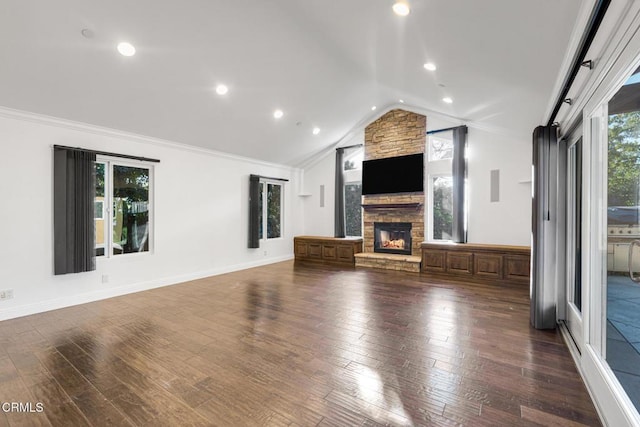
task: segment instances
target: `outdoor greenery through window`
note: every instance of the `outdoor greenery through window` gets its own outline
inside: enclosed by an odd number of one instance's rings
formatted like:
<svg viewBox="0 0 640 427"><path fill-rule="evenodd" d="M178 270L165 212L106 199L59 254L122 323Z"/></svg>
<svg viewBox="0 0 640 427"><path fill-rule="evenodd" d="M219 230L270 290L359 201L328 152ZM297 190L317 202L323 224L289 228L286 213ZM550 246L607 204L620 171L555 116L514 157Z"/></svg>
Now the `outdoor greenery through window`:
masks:
<svg viewBox="0 0 640 427"><path fill-rule="evenodd" d="M95 167L96 173L95 227L96 237L96 255L116 255L149 251L150 219L150 200L151 170L147 167L135 167L106 161L96 163ZM110 209L107 215L105 209Z"/></svg>
<svg viewBox="0 0 640 427"><path fill-rule="evenodd" d="M609 115L608 138L609 142L608 159L608 206L619 207L638 206L638 194L637 190L640 185L639 167L640 163L640 111L634 111Z"/></svg>
<svg viewBox="0 0 640 427"><path fill-rule="evenodd" d="M259 233L260 239L264 239L264 230L267 230L266 237L268 239L282 237L282 209L283 203L282 184L266 181L262 181L260 184L259 207L259 215L261 219L259 225Z"/></svg>
<svg viewBox="0 0 640 427"><path fill-rule="evenodd" d="M95 232L95 252L96 256L100 256L104 255L105 241L105 229L104 225L105 211L104 197L105 193L105 163L101 163L95 162L96 184L96 191L94 204Z"/></svg>
<svg viewBox="0 0 640 427"><path fill-rule="evenodd" d="M345 236L362 236L362 164L364 153L363 148L359 147L348 151L345 155L343 174L344 178L344 196L345 218Z"/></svg>
<svg viewBox="0 0 640 427"><path fill-rule="evenodd" d="M429 173L428 183L429 193L428 222L429 232L428 236L432 240L451 240L453 233L453 183L452 172L453 150L453 131L445 131L440 133L429 135L427 143L429 156L427 166Z"/></svg>
<svg viewBox="0 0 640 427"><path fill-rule="evenodd" d="M453 229L453 209L452 176L438 176L432 178L433 210L433 240L451 240Z"/></svg>

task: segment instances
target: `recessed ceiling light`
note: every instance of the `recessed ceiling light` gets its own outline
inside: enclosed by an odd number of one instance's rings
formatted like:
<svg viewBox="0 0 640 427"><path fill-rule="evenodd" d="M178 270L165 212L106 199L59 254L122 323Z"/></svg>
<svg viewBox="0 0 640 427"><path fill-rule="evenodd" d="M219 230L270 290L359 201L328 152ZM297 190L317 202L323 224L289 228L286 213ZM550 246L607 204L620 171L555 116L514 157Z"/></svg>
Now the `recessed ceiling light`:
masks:
<svg viewBox="0 0 640 427"><path fill-rule="evenodd" d="M377 107L375 105L370 108L372 109L370 110L375 111Z"/></svg>
<svg viewBox="0 0 640 427"><path fill-rule="evenodd" d="M435 64L428 62L430 63L426 63L423 65L426 70L431 71L435 71L437 68Z"/></svg>
<svg viewBox="0 0 640 427"><path fill-rule="evenodd" d="M451 104L453 102L452 98L448 97L445 97L441 100L443 100L443 102Z"/></svg>
<svg viewBox="0 0 640 427"><path fill-rule="evenodd" d="M320 132L320 128L318 127L314 127L312 131L313 135L318 135Z"/></svg>
<svg viewBox="0 0 640 427"><path fill-rule="evenodd" d="M282 118L284 114L282 110L278 109L274 111L273 116L274 118L278 119Z"/></svg>
<svg viewBox="0 0 640 427"><path fill-rule="evenodd" d="M399 16L407 16L410 12L410 8L408 3L404 1L397 1L393 6L392 8L395 14Z"/></svg>
<svg viewBox="0 0 640 427"><path fill-rule="evenodd" d="M404 103L404 100L403 99L399 99L399 103Z"/></svg>
<svg viewBox="0 0 640 427"><path fill-rule="evenodd" d="M129 57L135 55L136 51L135 47L131 44L127 42L122 42L117 45L117 49L118 51L121 55Z"/></svg>
<svg viewBox="0 0 640 427"><path fill-rule="evenodd" d="M228 93L228 88L227 86L223 84L220 84L216 86L216 93L220 95L224 95Z"/></svg>

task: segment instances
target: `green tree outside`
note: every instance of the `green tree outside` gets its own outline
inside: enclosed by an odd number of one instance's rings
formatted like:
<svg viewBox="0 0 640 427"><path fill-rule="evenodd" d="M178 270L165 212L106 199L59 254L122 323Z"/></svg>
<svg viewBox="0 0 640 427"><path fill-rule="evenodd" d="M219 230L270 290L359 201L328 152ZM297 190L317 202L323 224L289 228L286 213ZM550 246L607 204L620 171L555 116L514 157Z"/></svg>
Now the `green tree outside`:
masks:
<svg viewBox="0 0 640 427"><path fill-rule="evenodd" d="M608 152L608 206L639 206L640 170L640 111L635 111L627 113L609 115L608 138L609 143Z"/></svg>

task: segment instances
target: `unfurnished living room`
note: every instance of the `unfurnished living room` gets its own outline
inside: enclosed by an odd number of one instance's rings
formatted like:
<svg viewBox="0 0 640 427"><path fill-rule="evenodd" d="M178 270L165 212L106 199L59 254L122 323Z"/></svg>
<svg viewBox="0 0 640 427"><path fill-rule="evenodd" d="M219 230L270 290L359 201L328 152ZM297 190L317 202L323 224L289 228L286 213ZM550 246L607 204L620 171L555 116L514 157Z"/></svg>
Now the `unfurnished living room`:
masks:
<svg viewBox="0 0 640 427"><path fill-rule="evenodd" d="M631 426L640 425L640 119L640 3L629 0L459 0L153 1L4 0L0 2L0 235L0 426L537 426Z"/></svg>

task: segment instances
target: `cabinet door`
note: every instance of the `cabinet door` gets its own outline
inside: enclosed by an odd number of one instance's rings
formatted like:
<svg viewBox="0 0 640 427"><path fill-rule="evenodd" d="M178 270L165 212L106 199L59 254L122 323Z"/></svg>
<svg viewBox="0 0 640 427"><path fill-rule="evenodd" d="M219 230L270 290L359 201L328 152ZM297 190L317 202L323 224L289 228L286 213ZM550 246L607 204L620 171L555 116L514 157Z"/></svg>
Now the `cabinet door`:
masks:
<svg viewBox="0 0 640 427"><path fill-rule="evenodd" d="M451 273L470 275L473 273L473 254L465 252L447 252L447 271Z"/></svg>
<svg viewBox="0 0 640 427"><path fill-rule="evenodd" d="M330 260L334 260L337 258L336 251L336 246L332 245L323 245L323 253L322 255L323 259Z"/></svg>
<svg viewBox="0 0 640 427"><path fill-rule="evenodd" d="M422 261L423 271L440 272L446 272L446 251L434 250L423 250L423 257Z"/></svg>
<svg viewBox="0 0 640 427"><path fill-rule="evenodd" d="M508 255L510 256L505 256L505 268L504 273L505 279L518 281L521 282L528 282L530 275L530 257L528 256Z"/></svg>
<svg viewBox="0 0 640 427"><path fill-rule="evenodd" d="M353 247L349 245L341 245L337 247L337 256L338 260L346 262L352 262L353 260L354 253L353 252Z"/></svg>
<svg viewBox="0 0 640 427"><path fill-rule="evenodd" d="M495 279L499 279L502 277L503 265L503 257L499 254L492 254L474 253L474 270L476 276Z"/></svg>
<svg viewBox="0 0 640 427"><path fill-rule="evenodd" d="M308 255L308 244L305 242L296 242L295 247L295 256L298 257L307 257Z"/></svg>
<svg viewBox="0 0 640 427"><path fill-rule="evenodd" d="M318 259L322 258L322 245L317 243L309 243L308 248L308 254L310 258L316 258Z"/></svg>

